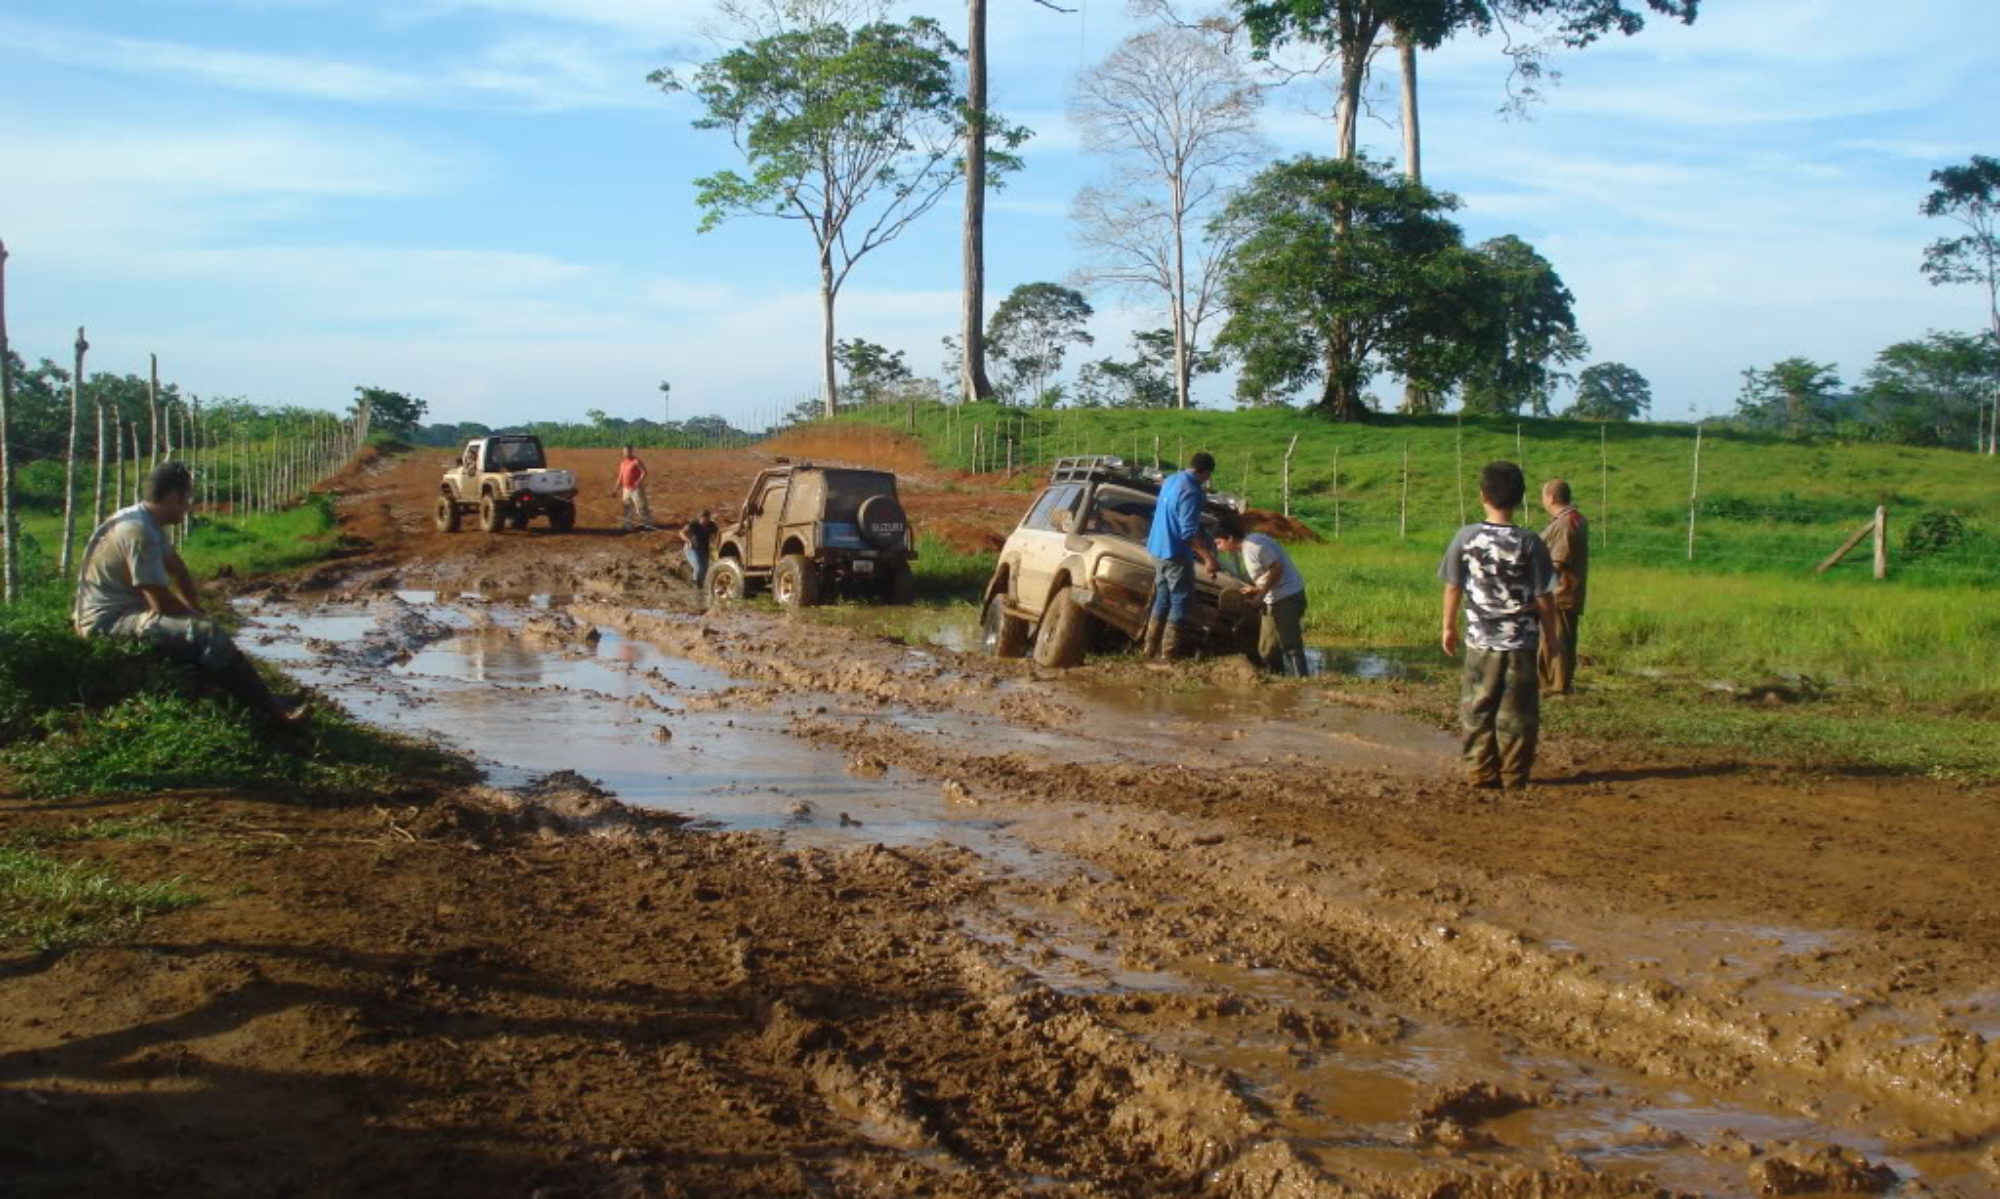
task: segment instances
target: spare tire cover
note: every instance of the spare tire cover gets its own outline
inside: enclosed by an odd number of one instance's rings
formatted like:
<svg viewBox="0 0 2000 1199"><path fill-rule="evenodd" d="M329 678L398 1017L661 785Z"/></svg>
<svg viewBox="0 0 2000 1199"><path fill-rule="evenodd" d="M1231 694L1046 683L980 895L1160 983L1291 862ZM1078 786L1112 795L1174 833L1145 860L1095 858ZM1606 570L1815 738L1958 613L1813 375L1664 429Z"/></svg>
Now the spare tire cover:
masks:
<svg viewBox="0 0 2000 1199"><path fill-rule="evenodd" d="M891 495L877 495L865 500L860 506L857 513L861 538L878 549L894 548L903 545L907 530L907 519L897 499Z"/></svg>

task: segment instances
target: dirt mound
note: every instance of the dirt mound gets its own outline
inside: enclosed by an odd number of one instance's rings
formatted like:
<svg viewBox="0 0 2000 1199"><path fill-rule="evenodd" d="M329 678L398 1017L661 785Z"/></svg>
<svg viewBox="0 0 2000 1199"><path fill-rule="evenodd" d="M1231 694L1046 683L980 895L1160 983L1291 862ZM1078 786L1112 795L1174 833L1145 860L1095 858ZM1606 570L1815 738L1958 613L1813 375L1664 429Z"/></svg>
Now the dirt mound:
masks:
<svg viewBox="0 0 2000 1199"><path fill-rule="evenodd" d="M1278 512L1255 508L1248 508L1240 516L1246 531L1263 533L1283 543L1317 543L1324 540L1318 533L1302 522Z"/></svg>

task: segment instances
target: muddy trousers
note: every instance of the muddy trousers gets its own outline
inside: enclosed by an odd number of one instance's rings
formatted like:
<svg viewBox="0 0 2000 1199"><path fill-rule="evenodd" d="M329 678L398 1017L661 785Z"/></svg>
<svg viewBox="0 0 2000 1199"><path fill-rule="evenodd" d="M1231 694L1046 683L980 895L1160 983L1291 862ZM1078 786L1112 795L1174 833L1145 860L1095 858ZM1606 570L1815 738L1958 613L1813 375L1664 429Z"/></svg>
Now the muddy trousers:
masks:
<svg viewBox="0 0 2000 1199"><path fill-rule="evenodd" d="M1542 690L1547 693L1566 695L1571 691L1576 668L1578 627L1581 615L1579 610L1556 608L1554 625L1545 629L1539 659L1539 677Z"/></svg>
<svg viewBox="0 0 2000 1199"><path fill-rule="evenodd" d="M1264 608L1260 623L1258 657L1266 670L1304 678L1307 671L1302 625L1307 605L1305 592L1270 601Z"/></svg>
<svg viewBox="0 0 2000 1199"><path fill-rule="evenodd" d="M650 531L655 525L644 487L622 489L620 494L621 506L620 530L628 530L634 527Z"/></svg>
<svg viewBox="0 0 2000 1199"><path fill-rule="evenodd" d="M253 712L264 713L281 707L247 657L242 654L226 631L213 620L203 616L166 616L145 612L123 616L107 627L86 631L84 635L144 640L168 658L199 667L217 678L224 688Z"/></svg>
<svg viewBox="0 0 2000 1199"><path fill-rule="evenodd" d="M1538 651L1535 647L1513 650L1489 650L1468 646L1465 651L1460 710L1467 780L1479 786L1499 782L1509 786L1526 786L1533 766L1539 732L1539 698Z"/></svg>

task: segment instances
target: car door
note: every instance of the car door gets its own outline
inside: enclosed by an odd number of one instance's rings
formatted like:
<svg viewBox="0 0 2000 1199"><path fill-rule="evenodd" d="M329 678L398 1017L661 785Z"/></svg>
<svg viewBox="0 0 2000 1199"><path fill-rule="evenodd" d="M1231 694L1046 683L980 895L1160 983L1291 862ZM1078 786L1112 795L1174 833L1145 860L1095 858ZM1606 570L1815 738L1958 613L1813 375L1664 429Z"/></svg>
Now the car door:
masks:
<svg viewBox="0 0 2000 1199"><path fill-rule="evenodd" d="M1083 489L1081 484L1053 484L1034 503L1011 539L1017 554L1014 570L1014 594L1018 603L1029 611L1039 613L1044 604L1055 573L1065 554L1064 544L1071 527L1062 527L1074 519L1076 502Z"/></svg>
<svg viewBox="0 0 2000 1199"><path fill-rule="evenodd" d="M747 565L755 569L767 569L774 565L777 557L778 541L783 522L785 505L789 492L788 480L781 478L768 481L753 503Z"/></svg>

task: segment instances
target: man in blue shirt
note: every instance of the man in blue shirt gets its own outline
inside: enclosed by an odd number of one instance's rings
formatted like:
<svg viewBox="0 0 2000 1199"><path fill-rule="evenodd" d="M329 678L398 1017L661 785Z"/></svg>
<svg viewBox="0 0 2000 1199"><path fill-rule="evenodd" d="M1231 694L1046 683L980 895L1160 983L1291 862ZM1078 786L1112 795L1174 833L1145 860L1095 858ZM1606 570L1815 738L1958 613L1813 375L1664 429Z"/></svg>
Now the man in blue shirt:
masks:
<svg viewBox="0 0 2000 1199"><path fill-rule="evenodd" d="M1186 650L1187 605L1193 590L1193 561L1198 558L1212 579L1219 569L1211 542L1199 523L1207 484L1216 466L1213 456L1205 451L1193 454L1188 468L1169 477L1160 488L1147 545L1148 553L1155 559L1154 602L1143 642L1146 657L1180 657Z"/></svg>

